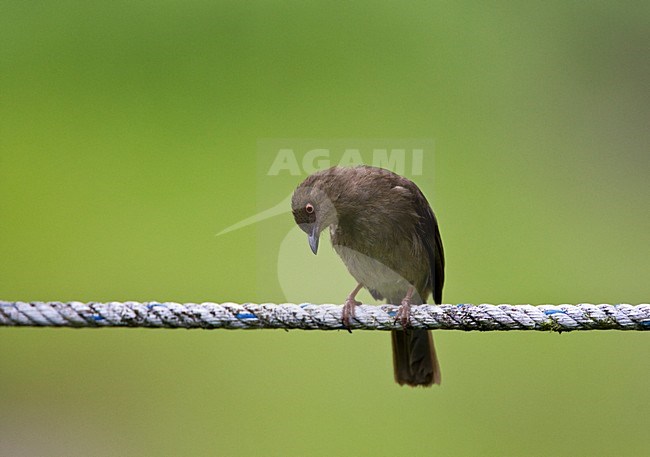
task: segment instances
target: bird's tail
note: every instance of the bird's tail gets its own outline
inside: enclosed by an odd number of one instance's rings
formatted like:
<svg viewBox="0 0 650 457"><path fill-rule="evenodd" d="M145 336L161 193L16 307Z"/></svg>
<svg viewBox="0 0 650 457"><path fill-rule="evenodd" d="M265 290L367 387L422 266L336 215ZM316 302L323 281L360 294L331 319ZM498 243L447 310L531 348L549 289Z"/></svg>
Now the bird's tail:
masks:
<svg viewBox="0 0 650 457"><path fill-rule="evenodd" d="M430 387L434 384L438 385L442 382L440 368L436 354L431 331L427 330L391 330L392 341L393 359L395 381L401 385Z"/></svg>

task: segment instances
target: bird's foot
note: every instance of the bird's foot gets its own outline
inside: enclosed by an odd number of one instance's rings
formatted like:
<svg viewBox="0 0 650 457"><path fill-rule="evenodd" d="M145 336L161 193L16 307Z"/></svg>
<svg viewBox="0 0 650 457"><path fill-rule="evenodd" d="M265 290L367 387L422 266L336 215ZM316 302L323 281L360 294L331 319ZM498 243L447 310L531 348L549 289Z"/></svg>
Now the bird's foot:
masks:
<svg viewBox="0 0 650 457"><path fill-rule="evenodd" d="M349 329L350 325L350 321L355 315L355 307L362 303L349 296L346 300L343 306L342 311L342 322L345 327Z"/></svg>
<svg viewBox="0 0 650 457"><path fill-rule="evenodd" d="M396 320L400 322L403 328L407 327L409 323L410 316L411 300L408 298L404 298L401 303L397 311L396 316Z"/></svg>

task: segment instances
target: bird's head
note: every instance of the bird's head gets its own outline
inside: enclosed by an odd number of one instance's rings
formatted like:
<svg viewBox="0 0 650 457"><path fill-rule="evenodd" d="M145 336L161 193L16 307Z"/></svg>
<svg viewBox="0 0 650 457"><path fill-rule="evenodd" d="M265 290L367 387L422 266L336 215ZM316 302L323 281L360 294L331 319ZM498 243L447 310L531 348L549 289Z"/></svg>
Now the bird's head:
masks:
<svg viewBox="0 0 650 457"><path fill-rule="evenodd" d="M292 211L296 224L307 234L310 247L313 253L316 254L318 249L320 233L326 228L333 224L337 224L337 213L334 205L331 199L323 189L308 182L303 182L294 192L292 199Z"/></svg>

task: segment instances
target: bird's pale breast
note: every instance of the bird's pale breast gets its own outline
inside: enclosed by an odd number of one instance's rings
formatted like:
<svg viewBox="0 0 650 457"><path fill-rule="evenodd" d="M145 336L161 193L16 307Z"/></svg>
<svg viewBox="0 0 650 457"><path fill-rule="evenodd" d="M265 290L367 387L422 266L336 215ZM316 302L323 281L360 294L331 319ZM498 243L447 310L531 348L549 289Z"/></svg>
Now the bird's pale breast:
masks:
<svg viewBox="0 0 650 457"><path fill-rule="evenodd" d="M331 230L331 237L334 248L343 261L351 275L377 298L383 297L392 303L400 303L405 296L410 286L413 285L417 291L422 289L428 271L424 257L414 252L413 245L414 240L406 236L392 236L385 238L379 238L359 240L345 233L345 228L339 226ZM421 298L415 293L414 302L422 302L426 297ZM424 249L416 250L422 253Z"/></svg>

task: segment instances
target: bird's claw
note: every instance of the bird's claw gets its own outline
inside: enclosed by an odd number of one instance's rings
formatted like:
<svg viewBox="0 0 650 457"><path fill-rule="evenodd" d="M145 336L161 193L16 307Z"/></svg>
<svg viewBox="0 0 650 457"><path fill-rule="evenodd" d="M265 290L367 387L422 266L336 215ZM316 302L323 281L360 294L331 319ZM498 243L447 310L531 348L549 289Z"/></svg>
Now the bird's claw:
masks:
<svg viewBox="0 0 650 457"><path fill-rule="evenodd" d="M342 322L344 327L346 327L349 331L351 319L355 317L355 307L362 304L353 298L348 297L345 302L342 309Z"/></svg>
<svg viewBox="0 0 650 457"><path fill-rule="evenodd" d="M407 327L409 323L410 315L411 301L407 298L402 300L401 304L398 309L396 315L396 321L400 322L403 328Z"/></svg>

